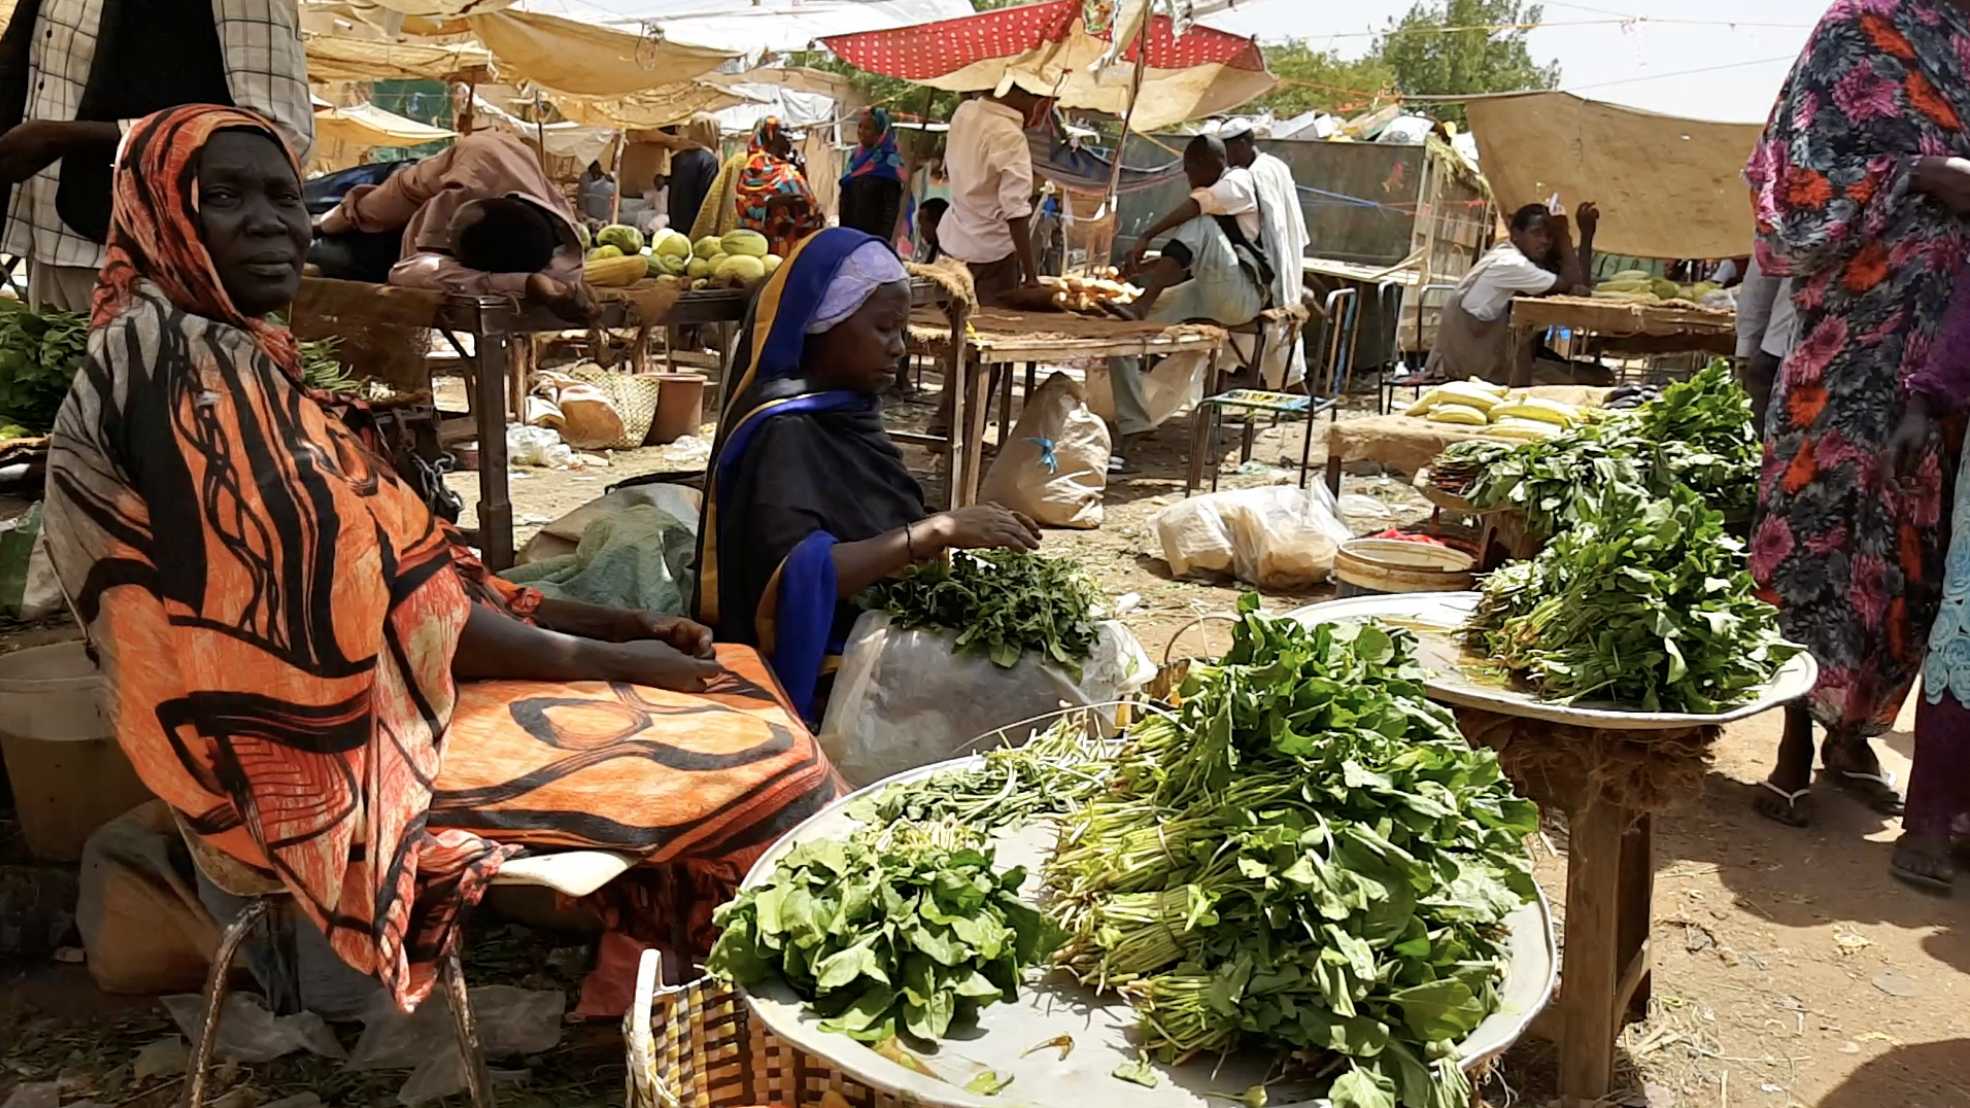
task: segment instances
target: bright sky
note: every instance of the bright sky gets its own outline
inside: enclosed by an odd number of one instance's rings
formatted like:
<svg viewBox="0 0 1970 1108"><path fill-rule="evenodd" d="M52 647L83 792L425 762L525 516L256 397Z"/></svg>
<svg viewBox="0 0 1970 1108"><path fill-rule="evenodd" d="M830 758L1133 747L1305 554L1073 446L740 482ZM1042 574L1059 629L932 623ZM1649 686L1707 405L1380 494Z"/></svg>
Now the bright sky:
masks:
<svg viewBox="0 0 1970 1108"><path fill-rule="evenodd" d="M1579 0L1575 2L1544 1L1544 26L1531 32L1528 43L1536 62L1560 61L1562 88L1589 97L1686 117L1745 122L1764 122L1788 69L1830 0ZM1332 48L1349 57L1366 52L1375 33L1408 10L1413 0L1252 0L1233 11L1207 17L1208 24L1268 41L1286 37L1307 39L1316 48Z"/></svg>

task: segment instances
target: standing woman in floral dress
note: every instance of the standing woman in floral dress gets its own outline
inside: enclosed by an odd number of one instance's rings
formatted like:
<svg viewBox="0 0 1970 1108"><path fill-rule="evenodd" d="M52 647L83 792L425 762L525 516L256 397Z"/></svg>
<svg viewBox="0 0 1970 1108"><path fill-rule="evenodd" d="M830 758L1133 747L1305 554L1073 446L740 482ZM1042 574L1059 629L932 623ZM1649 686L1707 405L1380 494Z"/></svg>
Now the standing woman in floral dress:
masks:
<svg viewBox="0 0 1970 1108"><path fill-rule="evenodd" d="M1756 211L1761 268L1792 277L1801 339L1780 372L1770 411L1751 570L1780 613L1784 633L1809 648L1822 670L1810 702L1789 708L1779 761L1757 806L1763 815L1797 826L1809 822L1814 720L1827 730L1820 758L1829 777L1883 815L1900 815L1903 801L1866 740L1890 729L1922 664L1941 595L1957 461L1952 413L1911 384L1935 343L1970 245L1970 140L1963 121L1970 118L1970 0L1839 0L1824 17L1786 83L1747 170Z"/></svg>

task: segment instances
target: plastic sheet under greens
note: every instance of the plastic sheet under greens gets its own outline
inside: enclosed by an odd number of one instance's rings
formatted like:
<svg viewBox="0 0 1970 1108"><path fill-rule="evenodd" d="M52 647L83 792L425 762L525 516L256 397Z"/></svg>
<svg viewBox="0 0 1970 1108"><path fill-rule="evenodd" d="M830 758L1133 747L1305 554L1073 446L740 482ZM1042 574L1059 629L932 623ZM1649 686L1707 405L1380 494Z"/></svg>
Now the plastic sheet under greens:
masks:
<svg viewBox="0 0 1970 1108"><path fill-rule="evenodd" d="M1174 717L1151 717L1130 730L1111 786L1063 819L1058 851L1043 872L1070 937L1060 956L1086 984L1127 995L1139 1014L1142 1041L1164 1062L1247 1049L1288 1054L1315 1072L1338 1072L1328 1096L1336 1108L1465 1108L1473 1094L1452 1048L1497 1009L1506 953L1503 920L1537 895L1523 838L1536 829L1537 808L1514 795L1491 752L1467 746L1447 710L1428 701L1410 633L1373 624L1303 625L1262 616L1247 596L1231 650L1219 664L1192 668Z"/></svg>

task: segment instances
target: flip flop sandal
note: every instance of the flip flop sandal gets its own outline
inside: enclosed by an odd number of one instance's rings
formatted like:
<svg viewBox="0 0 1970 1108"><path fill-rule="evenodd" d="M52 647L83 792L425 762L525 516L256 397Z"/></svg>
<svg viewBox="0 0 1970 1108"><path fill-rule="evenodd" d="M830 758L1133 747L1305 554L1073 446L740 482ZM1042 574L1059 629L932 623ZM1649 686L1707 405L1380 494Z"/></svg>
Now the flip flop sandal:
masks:
<svg viewBox="0 0 1970 1108"><path fill-rule="evenodd" d="M1893 772L1884 769L1877 774L1843 770L1829 771L1836 787L1863 802L1871 811L1884 816L1899 816L1904 813L1905 800L1895 787L1896 778Z"/></svg>
<svg viewBox="0 0 1970 1108"><path fill-rule="evenodd" d="M1772 797L1759 796L1754 806L1756 811L1764 817L1784 825L1802 829L1810 826L1813 805L1801 803L1810 800L1811 786L1790 793L1767 780L1760 784L1782 802L1784 806L1774 803Z"/></svg>

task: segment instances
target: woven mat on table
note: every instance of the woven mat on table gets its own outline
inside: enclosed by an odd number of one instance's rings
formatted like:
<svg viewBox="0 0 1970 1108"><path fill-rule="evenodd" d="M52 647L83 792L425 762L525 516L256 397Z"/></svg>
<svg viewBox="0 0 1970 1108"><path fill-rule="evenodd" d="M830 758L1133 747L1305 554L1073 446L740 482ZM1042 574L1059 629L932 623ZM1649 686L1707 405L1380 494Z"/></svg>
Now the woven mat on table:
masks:
<svg viewBox="0 0 1970 1108"><path fill-rule="evenodd" d="M932 263L906 263L906 269L911 277L928 281L939 286L950 296L966 305L969 310L976 311L978 306L974 280L968 267L962 262L948 257Z"/></svg>
<svg viewBox="0 0 1970 1108"><path fill-rule="evenodd" d="M1658 731L1609 730L1552 723L1461 707L1454 710L1460 727L1468 742L1496 750L1502 771L1523 793L1544 805L1562 802L1587 790L1644 813L1662 813L1700 796L1713 759L1714 743L1722 729L1713 725Z"/></svg>
<svg viewBox="0 0 1970 1108"><path fill-rule="evenodd" d="M1514 325L1561 326L1605 336L1735 335L1735 312L1707 309L1689 303L1647 304L1576 297L1548 297L1515 299L1512 309Z"/></svg>
<svg viewBox="0 0 1970 1108"><path fill-rule="evenodd" d="M1024 312L998 308L982 308L971 315L969 322L978 339L987 343L995 339L1036 342L1176 338L1224 339L1227 333L1223 328L1206 324L1171 324L1154 321L1129 321L1059 312ZM922 344L940 344L949 340L949 326L942 313L932 309L920 309L912 316L908 338Z"/></svg>
<svg viewBox="0 0 1970 1108"><path fill-rule="evenodd" d="M1458 442L1490 438L1484 427L1433 422L1421 417L1411 417L1399 413L1355 419L1344 418L1329 427L1327 442L1329 457L1337 456L1349 462L1372 461L1397 471L1413 474L1428 466L1443 450ZM1528 395L1576 405L1599 406L1611 389L1586 386L1537 386L1526 390Z"/></svg>

